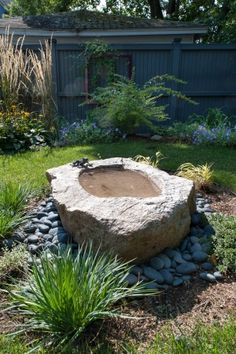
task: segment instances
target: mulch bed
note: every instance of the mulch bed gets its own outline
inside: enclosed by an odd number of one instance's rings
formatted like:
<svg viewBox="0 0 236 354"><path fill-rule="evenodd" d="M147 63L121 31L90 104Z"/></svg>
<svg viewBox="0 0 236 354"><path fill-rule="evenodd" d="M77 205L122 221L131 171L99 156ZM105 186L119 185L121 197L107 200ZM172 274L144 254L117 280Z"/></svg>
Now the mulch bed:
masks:
<svg viewBox="0 0 236 354"><path fill-rule="evenodd" d="M223 281L212 284L197 278L185 285L175 288L171 288L166 291L161 292L158 296L125 302L120 305L120 310L124 313L136 318L137 319L111 319L99 322L86 333L86 341L89 341L92 346L102 342L107 343L112 347L115 353L122 353L123 351L120 347L121 342L135 342L139 347L140 354L144 349L154 338L157 333L166 325L170 326L176 335L191 333L191 331L198 322L209 324L217 321L223 323L230 316L236 319L236 274L230 274L225 277ZM230 215L236 216L236 195L228 192L220 192L222 193L207 194L212 202L212 206L215 211ZM6 313L0 313L0 334L15 330L17 326L23 319L15 315L11 316ZM0 301L1 305L7 299L6 295L0 293Z"/></svg>

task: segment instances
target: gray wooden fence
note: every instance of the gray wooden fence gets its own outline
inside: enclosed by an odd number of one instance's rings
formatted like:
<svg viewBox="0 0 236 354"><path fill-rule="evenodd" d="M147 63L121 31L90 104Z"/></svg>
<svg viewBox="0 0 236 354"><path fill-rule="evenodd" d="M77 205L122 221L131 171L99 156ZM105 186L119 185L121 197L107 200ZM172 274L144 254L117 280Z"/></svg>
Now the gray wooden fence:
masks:
<svg viewBox="0 0 236 354"><path fill-rule="evenodd" d="M192 98L200 104L192 105L184 101L179 100L174 97L163 97L161 103L169 105L167 109L171 119L182 121L186 121L191 114L196 113L200 114L205 113L209 107L219 107L227 114L232 115L236 115L236 45L213 44L209 45L197 44L183 44L176 42L172 44L133 44L115 45L113 46L120 55L117 68L118 73L125 75L129 75L132 67L135 68L135 78L137 83L141 85L153 76L164 74L170 74L187 82L186 85L175 84L174 88L180 90L186 95ZM88 89L88 75L85 68L81 45L55 45L53 51L54 55L53 62L55 86L58 108L58 113L67 120L71 121L85 118L86 112L90 107L79 105L84 101L86 92Z"/></svg>

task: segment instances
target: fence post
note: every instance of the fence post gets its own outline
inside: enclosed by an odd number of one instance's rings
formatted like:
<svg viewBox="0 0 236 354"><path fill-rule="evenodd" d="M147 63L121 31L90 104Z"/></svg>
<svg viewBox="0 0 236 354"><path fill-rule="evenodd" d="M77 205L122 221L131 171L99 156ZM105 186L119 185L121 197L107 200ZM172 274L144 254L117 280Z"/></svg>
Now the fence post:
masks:
<svg viewBox="0 0 236 354"><path fill-rule="evenodd" d="M53 92L53 98L55 106L56 113L58 113L58 74L57 55L57 40L52 38L51 40L52 56L52 74Z"/></svg>
<svg viewBox="0 0 236 354"><path fill-rule="evenodd" d="M179 68L180 64L181 48L181 43L180 45L181 39L176 38L173 42L172 45L173 45L172 50L172 75L176 77L177 78L179 78ZM170 99L170 118L176 120L177 104L177 100L176 96L171 96ZM178 83L174 82L173 81L172 88L172 89L177 90L178 88Z"/></svg>

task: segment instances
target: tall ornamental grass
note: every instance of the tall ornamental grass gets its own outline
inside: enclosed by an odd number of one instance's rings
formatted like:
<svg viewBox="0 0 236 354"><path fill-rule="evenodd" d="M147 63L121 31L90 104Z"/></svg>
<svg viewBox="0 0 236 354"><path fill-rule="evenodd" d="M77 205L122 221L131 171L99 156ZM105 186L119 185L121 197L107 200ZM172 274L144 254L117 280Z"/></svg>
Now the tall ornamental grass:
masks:
<svg viewBox="0 0 236 354"><path fill-rule="evenodd" d="M32 272L28 278L24 283L18 284L11 294L14 308L15 308L28 319L22 325L21 331L35 331L44 333L43 341L50 344L53 349L59 348L64 350L75 342L86 328L95 321L110 317L122 316L114 305L124 298L131 297L137 297L154 294L154 290L146 289L143 284L139 283L129 288L125 278L129 275L130 264L122 262L105 254L93 253L91 245L80 248L76 257L73 257L69 249L61 255L46 254L41 257L41 265L34 264Z"/></svg>
<svg viewBox="0 0 236 354"><path fill-rule="evenodd" d="M0 36L0 89L3 106L3 108L9 111L12 105L18 104L21 102L22 96L28 92L31 83L30 76L31 69L29 63L29 57L26 52L23 51L24 37L20 38L15 42L14 39L14 35L9 33L9 27L5 29L5 34Z"/></svg>
<svg viewBox="0 0 236 354"><path fill-rule="evenodd" d="M40 104L42 115L47 126L50 128L55 124L54 118L56 110L56 106L53 97L52 61L52 50L51 41L46 41L40 44L38 52L23 49L24 41L24 36L15 40L14 33L10 34L10 28L8 27L5 32L5 34L0 36L0 89L3 109L9 111L13 105L19 105L24 102L26 96L30 98L32 103Z"/></svg>
<svg viewBox="0 0 236 354"><path fill-rule="evenodd" d="M43 116L48 127L51 128L55 126L55 119L56 105L53 96L54 89L53 85L52 72L52 47L49 41L45 41L45 43L40 45L39 53L29 51L29 57L32 67L32 80L31 82L33 99L40 104Z"/></svg>

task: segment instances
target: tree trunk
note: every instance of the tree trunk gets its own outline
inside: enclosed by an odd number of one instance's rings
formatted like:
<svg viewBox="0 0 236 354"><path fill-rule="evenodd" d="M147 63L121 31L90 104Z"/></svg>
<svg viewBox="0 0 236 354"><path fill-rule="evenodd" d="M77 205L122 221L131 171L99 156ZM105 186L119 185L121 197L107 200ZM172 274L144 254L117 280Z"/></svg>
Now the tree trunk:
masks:
<svg viewBox="0 0 236 354"><path fill-rule="evenodd" d="M148 0L149 6L150 6L151 18L162 19L163 19L163 15L161 7L160 0Z"/></svg>
<svg viewBox="0 0 236 354"><path fill-rule="evenodd" d="M167 8L167 14L170 16L174 16L172 15L178 16L179 9L180 3L180 1L178 0L169 0L169 2Z"/></svg>

